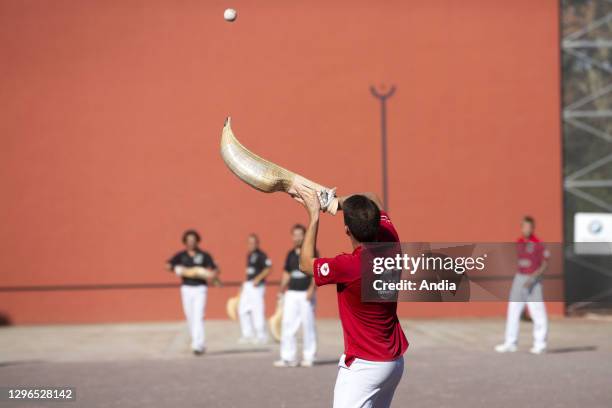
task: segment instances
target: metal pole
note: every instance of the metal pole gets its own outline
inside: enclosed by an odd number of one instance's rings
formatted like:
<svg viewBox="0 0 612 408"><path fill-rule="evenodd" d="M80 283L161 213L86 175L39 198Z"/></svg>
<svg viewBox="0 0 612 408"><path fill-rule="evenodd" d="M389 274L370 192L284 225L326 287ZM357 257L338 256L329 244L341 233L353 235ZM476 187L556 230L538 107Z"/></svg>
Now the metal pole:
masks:
<svg viewBox="0 0 612 408"><path fill-rule="evenodd" d="M389 212L388 191L387 159L387 131L386 108L386 101L394 94L396 87L392 85L388 92L384 93L378 92L374 86L370 86L370 90L373 96L380 100L381 106L381 145L382 185L383 205L385 210Z"/></svg>

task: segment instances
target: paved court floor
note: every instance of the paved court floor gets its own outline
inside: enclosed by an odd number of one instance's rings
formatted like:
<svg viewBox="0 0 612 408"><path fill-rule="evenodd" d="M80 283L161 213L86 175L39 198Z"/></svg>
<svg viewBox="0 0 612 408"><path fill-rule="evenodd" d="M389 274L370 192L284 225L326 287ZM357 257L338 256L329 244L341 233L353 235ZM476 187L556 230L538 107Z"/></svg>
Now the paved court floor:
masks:
<svg viewBox="0 0 612 408"><path fill-rule="evenodd" d="M236 323L224 321L207 321L208 354L197 358L189 354L186 327L181 323L153 323L98 325L12 327L0 328L0 386L71 386L76 388L77 401L70 403L0 403L0 406L32 407L47 406L88 407L327 407L331 406L337 359L342 350L341 331L337 320L318 321L320 350L319 364L312 368L277 369L270 364L278 355L278 345L259 347L237 345L238 327ZM410 320L403 323L411 345L406 357L405 373L394 400L394 407L612 407L612 321L571 318L551 320L550 353L536 357L528 353L531 325L523 322L520 349L518 353L498 355L491 348L501 339L503 328L502 319Z"/></svg>

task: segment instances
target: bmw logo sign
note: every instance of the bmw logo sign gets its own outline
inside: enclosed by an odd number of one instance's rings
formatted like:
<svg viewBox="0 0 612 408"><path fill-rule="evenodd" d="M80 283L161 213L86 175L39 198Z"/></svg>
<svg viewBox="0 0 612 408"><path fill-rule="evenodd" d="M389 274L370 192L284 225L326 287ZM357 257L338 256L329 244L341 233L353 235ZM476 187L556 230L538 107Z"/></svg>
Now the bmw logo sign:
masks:
<svg viewBox="0 0 612 408"><path fill-rule="evenodd" d="M598 220L594 220L589 224L588 228L590 233L594 235L598 235L599 234L603 231L603 224Z"/></svg>

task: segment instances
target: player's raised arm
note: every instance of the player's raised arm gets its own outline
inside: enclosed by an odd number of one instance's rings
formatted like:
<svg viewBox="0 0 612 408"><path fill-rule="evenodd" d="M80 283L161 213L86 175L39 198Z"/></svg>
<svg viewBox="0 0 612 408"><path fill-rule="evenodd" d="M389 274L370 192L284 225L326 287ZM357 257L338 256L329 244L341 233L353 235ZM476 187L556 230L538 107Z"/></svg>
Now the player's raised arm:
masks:
<svg viewBox="0 0 612 408"><path fill-rule="evenodd" d="M299 187L297 191L300 201L308 211L310 220L308 225L306 231L300 254L300 270L304 273L311 276L313 275L313 270L315 255L316 242L318 230L319 216L321 208L319 199L315 190L305 187Z"/></svg>

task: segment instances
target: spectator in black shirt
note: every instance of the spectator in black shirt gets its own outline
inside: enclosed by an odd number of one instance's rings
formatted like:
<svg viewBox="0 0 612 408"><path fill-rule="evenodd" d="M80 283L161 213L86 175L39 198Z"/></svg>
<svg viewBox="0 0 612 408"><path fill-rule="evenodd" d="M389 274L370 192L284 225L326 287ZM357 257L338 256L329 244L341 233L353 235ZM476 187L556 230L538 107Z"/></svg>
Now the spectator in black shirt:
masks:
<svg viewBox="0 0 612 408"><path fill-rule="evenodd" d="M273 364L277 367L293 367L298 365L297 354L297 334L301 325L303 330L303 358L299 364L304 367L312 367L314 363L317 347L315 319L315 283L311 276L304 274L299 267L299 256L305 233L305 227L297 223L291 230L293 243L293 247L287 254L280 290L283 295L283 313L281 335L281 346L280 350L281 358Z"/></svg>
<svg viewBox="0 0 612 408"><path fill-rule="evenodd" d="M167 269L177 274L182 279L181 294L183 308L187 321L192 341L191 346L195 355L201 355L205 350L205 332L204 321L208 283L218 278L219 270L210 254L200 249L199 244L201 240L199 233L194 230L188 230L183 235L182 240L186 250L176 253L167 263Z"/></svg>
<svg viewBox="0 0 612 408"><path fill-rule="evenodd" d="M239 313L242 337L239 340L240 343L248 343L265 344L267 341L267 333L265 323L265 305L264 301L265 291L265 279L270 272L272 263L265 253L259 247L259 237L255 234L249 234L247 241L248 251L246 261L246 281L243 283L240 298L239 309Z"/></svg>

